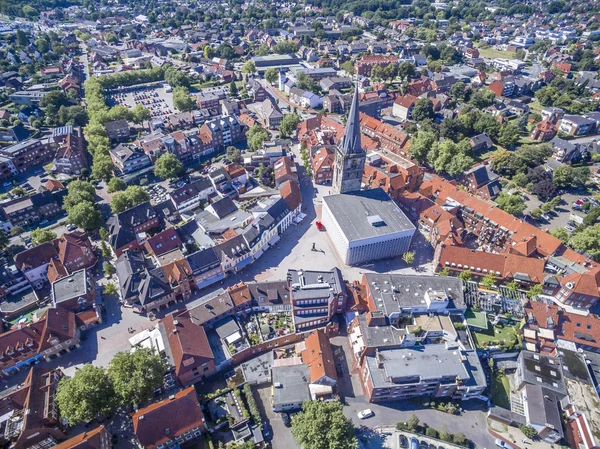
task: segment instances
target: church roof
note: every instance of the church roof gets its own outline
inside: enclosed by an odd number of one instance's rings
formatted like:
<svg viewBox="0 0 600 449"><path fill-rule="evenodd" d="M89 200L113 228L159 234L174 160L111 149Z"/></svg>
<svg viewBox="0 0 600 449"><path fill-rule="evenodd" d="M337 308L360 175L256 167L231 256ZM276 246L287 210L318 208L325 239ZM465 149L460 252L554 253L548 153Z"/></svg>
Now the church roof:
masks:
<svg viewBox="0 0 600 449"><path fill-rule="evenodd" d="M364 153L361 144L361 138L359 112L358 89L356 85L351 107L348 117L345 132L340 147L341 150L344 155Z"/></svg>

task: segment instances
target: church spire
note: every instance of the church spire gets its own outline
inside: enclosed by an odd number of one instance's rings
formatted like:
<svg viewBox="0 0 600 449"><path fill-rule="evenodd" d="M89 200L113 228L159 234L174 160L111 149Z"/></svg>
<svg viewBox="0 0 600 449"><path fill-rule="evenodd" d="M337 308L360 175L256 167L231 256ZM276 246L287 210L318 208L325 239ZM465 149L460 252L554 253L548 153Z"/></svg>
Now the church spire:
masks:
<svg viewBox="0 0 600 449"><path fill-rule="evenodd" d="M352 103L348 117L345 132L341 144L341 150L343 154L359 154L363 152L361 145L360 136L359 104L358 97L358 84L356 84Z"/></svg>

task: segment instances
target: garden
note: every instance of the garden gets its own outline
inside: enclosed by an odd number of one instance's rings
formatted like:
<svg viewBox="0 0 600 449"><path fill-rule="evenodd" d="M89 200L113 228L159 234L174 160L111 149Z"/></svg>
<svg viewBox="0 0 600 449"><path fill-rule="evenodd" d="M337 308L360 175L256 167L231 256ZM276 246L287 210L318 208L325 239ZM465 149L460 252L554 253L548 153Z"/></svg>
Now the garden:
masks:
<svg viewBox="0 0 600 449"><path fill-rule="evenodd" d="M520 333L518 327L510 324L505 325L500 323L494 325L488 321L487 329L474 330L472 333L477 349L483 349L492 346L499 346L506 349L512 349L519 345L519 337Z"/></svg>
<svg viewBox="0 0 600 449"><path fill-rule="evenodd" d="M254 315L246 321L242 323L246 330L247 335L250 342L253 346L273 339L282 336L292 334L294 331L293 318L290 312L281 312L273 313L263 312Z"/></svg>

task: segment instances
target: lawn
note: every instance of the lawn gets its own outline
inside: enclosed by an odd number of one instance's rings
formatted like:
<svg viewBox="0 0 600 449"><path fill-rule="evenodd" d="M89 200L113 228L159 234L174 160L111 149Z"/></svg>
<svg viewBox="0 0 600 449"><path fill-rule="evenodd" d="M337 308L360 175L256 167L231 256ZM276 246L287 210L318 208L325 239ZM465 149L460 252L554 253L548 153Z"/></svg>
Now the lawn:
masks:
<svg viewBox="0 0 600 449"><path fill-rule="evenodd" d="M510 410L510 382L507 376L496 371L492 375L490 388L491 392L491 400L494 405Z"/></svg>
<svg viewBox="0 0 600 449"><path fill-rule="evenodd" d="M474 327L481 329L486 329L488 325L487 317L485 313L480 312L476 312L469 308L464 315L468 325Z"/></svg>
<svg viewBox="0 0 600 449"><path fill-rule="evenodd" d="M511 59L515 58L515 54L512 52L494 49L493 47L488 47L484 48L480 47L477 47L481 56L489 58L500 58Z"/></svg>
<svg viewBox="0 0 600 449"><path fill-rule="evenodd" d="M483 348L495 344L503 340L509 342L517 337L517 330L513 326L507 325L500 327L494 326L489 322L487 330L473 331L473 335L477 348Z"/></svg>

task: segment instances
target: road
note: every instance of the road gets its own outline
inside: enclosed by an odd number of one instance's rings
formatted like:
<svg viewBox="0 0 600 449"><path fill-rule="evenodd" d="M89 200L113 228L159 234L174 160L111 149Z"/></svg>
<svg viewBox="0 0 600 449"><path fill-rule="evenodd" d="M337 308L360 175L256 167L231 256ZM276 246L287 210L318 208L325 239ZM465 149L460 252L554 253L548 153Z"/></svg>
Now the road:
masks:
<svg viewBox="0 0 600 449"><path fill-rule="evenodd" d="M82 61L84 65L85 71L86 80L90 78L89 63L88 57L87 48L86 44L82 42L80 45L81 50L82 54Z"/></svg>

